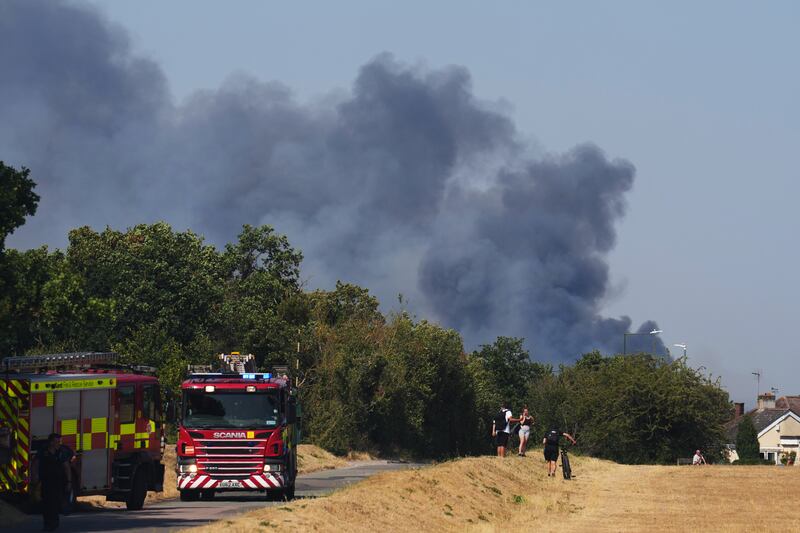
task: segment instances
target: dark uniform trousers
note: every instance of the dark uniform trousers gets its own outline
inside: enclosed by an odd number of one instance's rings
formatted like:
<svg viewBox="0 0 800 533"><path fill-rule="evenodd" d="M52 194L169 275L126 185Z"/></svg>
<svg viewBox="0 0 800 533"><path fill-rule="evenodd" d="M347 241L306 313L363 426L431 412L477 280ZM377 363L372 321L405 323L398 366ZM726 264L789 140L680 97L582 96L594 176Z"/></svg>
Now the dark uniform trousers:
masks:
<svg viewBox="0 0 800 533"><path fill-rule="evenodd" d="M64 471L64 464L57 454L52 454L48 451L45 451L40 459L40 473L42 496L42 511L45 529L54 529L58 527L59 523L59 515L66 488L66 475Z"/></svg>

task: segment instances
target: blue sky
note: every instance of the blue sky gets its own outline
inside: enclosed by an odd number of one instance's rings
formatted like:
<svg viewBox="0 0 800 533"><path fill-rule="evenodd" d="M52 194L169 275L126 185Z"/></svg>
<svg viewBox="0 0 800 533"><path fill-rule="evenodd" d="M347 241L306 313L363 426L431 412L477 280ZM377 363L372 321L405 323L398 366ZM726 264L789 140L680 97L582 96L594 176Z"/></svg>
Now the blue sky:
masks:
<svg viewBox="0 0 800 533"><path fill-rule="evenodd" d="M604 315L657 319L665 344L687 342L690 364L704 366L722 381L735 400L752 405L757 387L752 371L763 371L761 388L778 387L780 394L800 394L800 367L794 342L800 292L795 278L800 255L795 234L800 221L795 205L800 192L795 154L800 143L800 70L798 66L800 4L793 2L500 2L316 2L92 1L94 5L130 33L135 53L155 59L166 75L177 102L201 89L214 89L237 71L285 84L301 99L314 100L339 89L347 91L362 64L382 52L391 52L398 60L438 68L453 64L465 66L471 73L474 93L481 99L497 102L515 122L520 132L543 151L561 152L587 140L596 144L611 158L622 157L636 165L637 173L626 216L618 226L618 243L609 258L614 288L605 300Z"/></svg>

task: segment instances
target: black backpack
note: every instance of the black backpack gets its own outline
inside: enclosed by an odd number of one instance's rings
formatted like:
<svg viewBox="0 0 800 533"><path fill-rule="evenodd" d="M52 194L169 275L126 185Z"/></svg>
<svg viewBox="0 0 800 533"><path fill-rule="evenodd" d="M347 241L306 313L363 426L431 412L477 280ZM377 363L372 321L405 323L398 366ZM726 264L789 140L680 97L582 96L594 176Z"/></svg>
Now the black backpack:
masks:
<svg viewBox="0 0 800 533"><path fill-rule="evenodd" d="M505 430L507 424L506 419L506 411L501 410L495 415L494 419L495 430L499 432Z"/></svg>
<svg viewBox="0 0 800 533"><path fill-rule="evenodd" d="M549 446L558 446L560 437L560 433L555 430L550 430L546 435L546 444Z"/></svg>

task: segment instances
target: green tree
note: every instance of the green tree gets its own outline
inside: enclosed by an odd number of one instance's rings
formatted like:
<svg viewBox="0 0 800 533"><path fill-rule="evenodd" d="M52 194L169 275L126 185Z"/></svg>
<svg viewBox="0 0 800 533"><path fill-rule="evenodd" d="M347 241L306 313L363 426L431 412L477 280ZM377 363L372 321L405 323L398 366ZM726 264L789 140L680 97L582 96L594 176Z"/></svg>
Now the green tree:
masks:
<svg viewBox="0 0 800 533"><path fill-rule="evenodd" d="M88 306L96 310L91 316L100 320L84 321L84 329L76 334L82 341L91 340L93 349L105 349L112 344L120 342L143 326L154 325L181 344L189 343L199 332L207 331L222 301L224 280L222 262L214 247L203 244L203 238L191 232L174 232L168 224L162 222L150 225L138 225L124 232L108 229L98 233L86 226L70 232L70 241L66 256L70 273L78 277L79 293L83 295L82 306Z"/></svg>
<svg viewBox="0 0 800 533"><path fill-rule="evenodd" d="M713 457L719 451L724 439L723 424L727 419L730 405L727 393L720 388L719 383L686 366L683 360L670 362L644 354L598 358L596 354L589 354L572 367L562 366L558 375L544 381L545 394L538 396L537 411L546 413L551 422L576 434L582 450L594 455L626 463L670 463L694 449L703 448Z"/></svg>
<svg viewBox="0 0 800 533"><path fill-rule="evenodd" d="M746 415L742 419L738 426L736 441L736 449L740 462L744 463L749 462L757 462L761 459L760 454L760 446L756 429L750 416Z"/></svg>
<svg viewBox="0 0 800 533"><path fill-rule="evenodd" d="M384 371L380 376L377 393L372 402L372 415L374 419L372 440L383 450L399 449L421 456L439 457L469 452L476 427L474 416L474 393L465 366L466 360L461 339L457 332L424 321L416 322L403 312L393 316L386 326L379 354L386 361Z"/></svg>
<svg viewBox="0 0 800 533"><path fill-rule="evenodd" d="M538 383L541 378L551 372L550 367L531 360L529 352L523 348L524 339L500 336L492 345L482 345L479 350L473 352L471 357L472 365L482 367L484 377L489 379L492 393L482 400L492 402L489 413L484 413L488 418L500 407L500 403L507 402L515 415L529 402L529 389L532 384Z"/></svg>
<svg viewBox="0 0 800 533"><path fill-rule="evenodd" d="M302 395L308 434L312 441L335 452L362 449L429 457L442 457L476 451L477 425L474 388L460 336L455 332L424 321L417 322L405 313L393 314L388 321L378 311L377 301L364 289L340 283L334 292L326 293L319 291L311 295L313 342L309 343L316 352Z"/></svg>
<svg viewBox="0 0 800 533"><path fill-rule="evenodd" d="M227 245L222 258L225 281L224 297L215 322L214 336L222 343L224 349L231 350L237 349L256 354L259 365L288 362L294 356L293 343L298 338L297 331L306 317L300 296L299 271L303 253L292 248L285 236L276 234L271 226L254 227L245 225L236 243Z"/></svg>
<svg viewBox="0 0 800 533"><path fill-rule="evenodd" d="M58 339L49 329L46 315L45 288L63 261L63 255L59 253L50 253L46 247L20 252L11 248L0 253L0 309L0 353L7 355L22 355L31 348L53 344Z"/></svg>
<svg viewBox="0 0 800 533"><path fill-rule="evenodd" d="M379 388L379 379L386 365L385 359L381 358L376 347L381 342L382 324L360 320L347 320L334 327L319 323L314 330L315 344L319 350L317 361L301 394L304 416L304 425L313 442L336 453L345 453L350 450L370 450L373 446L369 436L375 431L371 405L376 396L380 397L383 393Z"/></svg>
<svg viewBox="0 0 800 533"><path fill-rule="evenodd" d="M0 254L5 248L5 238L24 223L25 217L34 215L40 198L33 190L36 186L33 180L29 178L30 170L24 167L18 170L10 166L6 166L3 161L0 161Z"/></svg>
<svg viewBox="0 0 800 533"><path fill-rule="evenodd" d="M29 176L30 170L24 167L19 170L0 162L0 350L5 354L17 354L22 353L37 341L38 325L41 303L41 288L43 281L47 278L50 265L46 248L23 253L5 250L5 240L15 229L24 224L26 216L34 215L39 201L39 196L33 192L35 184Z"/></svg>
<svg viewBox="0 0 800 533"><path fill-rule="evenodd" d="M384 317L380 312L378 299L369 294L369 290L355 285L337 281L335 291L314 291L309 295L311 311L311 318L317 322L333 326L346 321L355 319L359 320L384 322Z"/></svg>

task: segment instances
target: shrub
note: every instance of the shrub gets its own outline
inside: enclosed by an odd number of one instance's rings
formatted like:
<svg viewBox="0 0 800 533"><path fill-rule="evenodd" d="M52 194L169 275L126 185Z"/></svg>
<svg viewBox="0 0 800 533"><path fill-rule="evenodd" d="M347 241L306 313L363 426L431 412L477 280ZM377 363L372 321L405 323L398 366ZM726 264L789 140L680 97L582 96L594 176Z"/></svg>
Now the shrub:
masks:
<svg viewBox="0 0 800 533"><path fill-rule="evenodd" d="M746 461L756 461L760 460L760 447L757 436L757 432L750 416L744 416L738 427L736 442L736 447L739 458L740 464L758 464L753 462L743 463Z"/></svg>

